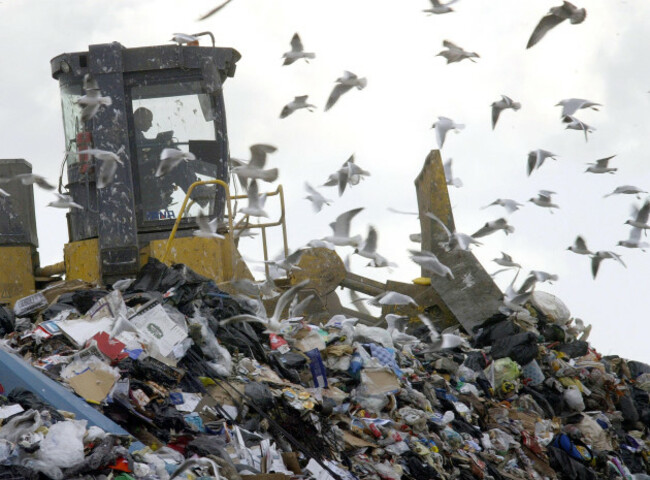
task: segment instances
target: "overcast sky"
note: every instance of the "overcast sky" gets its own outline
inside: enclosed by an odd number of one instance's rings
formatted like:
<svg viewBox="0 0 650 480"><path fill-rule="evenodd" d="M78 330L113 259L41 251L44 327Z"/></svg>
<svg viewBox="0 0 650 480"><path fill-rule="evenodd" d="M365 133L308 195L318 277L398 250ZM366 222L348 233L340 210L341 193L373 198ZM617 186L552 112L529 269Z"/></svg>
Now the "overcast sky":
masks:
<svg viewBox="0 0 650 480"><path fill-rule="evenodd" d="M616 247L630 232L624 223L636 198L625 196L602 197L618 186L628 184L650 189L646 142L649 135L650 44L647 32L650 4L646 2L592 0L586 4L588 18L580 25L561 24L530 50L524 49L532 30L549 8L562 2L541 0L458 1L449 15L426 16L427 0L392 1L360 0L236 0L210 19L198 23L197 18L221 1L122 0L118 2L55 0L4 0L0 5L0 35L2 71L0 122L3 158L25 158L35 169L55 182L64 150L58 83L51 78L49 60L60 53L87 50L88 45L118 41L127 47L166 44L173 32L213 31L219 46L233 47L243 54L235 76L224 84L231 155L248 159L248 145L267 142L278 147L267 163L280 169L280 181L286 190L289 237L293 248L330 233L328 225L341 212L360 206L367 208L353 220L352 232L365 235L370 224L379 229L379 252L400 266L392 271L366 268L364 259L353 260L353 271L373 278L409 281L420 272L407 258L408 234L420 230L417 219L388 213L387 208L417 210L413 182L430 150L438 147L431 125L441 115L467 125L463 131L448 136L442 151L443 159L453 158L455 173L465 185L450 192L458 231L469 233L506 213L498 207L479 209L499 197L513 198L527 205L507 218L517 231L507 238L500 232L487 238L474 252L490 273L498 268L491 260L506 251L527 270L542 270L559 275L558 283L537 287L561 297L574 315L593 325L590 341L601 352L650 362L647 304L648 253ZM339 197L334 189L322 189L334 203L315 216L304 198L303 181L320 186L351 154L373 175ZM38 190L36 197L41 264L60 262L67 233L64 211L44 207L50 198ZM564 129L556 102L575 96L603 104L599 111L580 111L579 118L596 128L586 143L582 132ZM580 233L592 250L613 250L622 255L628 269L611 261L603 262L596 282L591 277L589 259L565 250ZM369 79L366 90L348 92L328 113L322 110L334 82L346 69ZM316 52L315 61L283 67L281 57L295 32L300 34L306 50ZM439 55L445 38L481 56L474 62L447 65ZM494 132L490 126L490 104L505 94L522 104L521 111L504 111ZM306 95L318 108L314 113L302 110L280 121L280 109L296 95ZM559 155L527 178L527 153L540 147ZM553 190L560 209L553 214L525 201L542 189ZM616 154L610 165L620 168L615 175L584 174L585 163ZM249 255L260 257L257 243L243 246ZM511 273L496 277L502 289L511 281Z"/></svg>

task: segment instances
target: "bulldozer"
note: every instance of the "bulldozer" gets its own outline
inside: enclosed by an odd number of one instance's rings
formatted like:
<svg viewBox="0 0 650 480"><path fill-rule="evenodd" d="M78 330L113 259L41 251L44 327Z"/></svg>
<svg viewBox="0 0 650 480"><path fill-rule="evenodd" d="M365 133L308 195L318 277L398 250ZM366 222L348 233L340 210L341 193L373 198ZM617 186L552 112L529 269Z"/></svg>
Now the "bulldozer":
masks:
<svg viewBox="0 0 650 480"><path fill-rule="evenodd" d="M89 46L86 52L64 53L51 59L52 77L59 82L66 151L58 186L60 194L66 191L80 208L71 208L67 214L68 238L61 263L41 267L39 262L32 186L10 181L5 187L11 196L0 199L0 261L4 267L0 272L0 302L11 306L53 280L62 278L106 285L127 277L133 277L151 257L167 263L182 263L228 290L234 279L254 278L237 249L238 234L246 228L260 229L264 258L268 261L267 228L282 228L283 252L288 255L287 232L282 185L267 195L280 201L279 219L255 224L246 216L235 224L233 202L246 197L230 192L229 151L223 88L227 79L234 77L240 54L233 48L216 47L209 31L195 35L211 37L212 45L185 44L127 48L117 42ZM427 312L441 327L460 323L468 331L497 311L502 294L470 251L442 251L438 245L446 234L426 216L421 214L422 249L431 250L455 271L455 280L424 277L414 283L390 282L383 284L347 271L337 253L324 247L304 250L298 268L289 273L285 286L310 279L308 290L316 294L309 313L327 316L340 313L359 318L364 323L377 323L382 319L342 305L337 294L337 286L374 296L391 289L412 296L419 306L403 313ZM453 232L453 217L439 151L431 151L415 183L420 212L434 212ZM78 103L89 75L104 95L111 98L111 105L98 108L93 118L86 118ZM108 186L99 181L101 162L84 152L91 148L115 152L122 161ZM197 160L181 163L166 176L155 175L163 150L169 147L191 153ZM218 219L223 239L195 237L198 215L206 210L209 217ZM0 179L31 172L31 165L23 159L0 160ZM67 184L62 186L64 169L67 174ZM400 309L384 308L383 314Z"/></svg>

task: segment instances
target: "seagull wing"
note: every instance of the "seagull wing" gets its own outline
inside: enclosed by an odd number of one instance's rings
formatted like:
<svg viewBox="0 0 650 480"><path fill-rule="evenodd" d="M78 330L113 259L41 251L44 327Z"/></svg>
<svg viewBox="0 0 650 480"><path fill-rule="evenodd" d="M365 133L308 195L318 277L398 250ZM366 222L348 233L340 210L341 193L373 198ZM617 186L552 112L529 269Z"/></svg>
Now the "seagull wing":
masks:
<svg viewBox="0 0 650 480"><path fill-rule="evenodd" d="M425 215L433 220L439 224L444 230L450 240L451 240L452 236L452 234L448 227L436 216L432 213L430 212L426 212Z"/></svg>
<svg viewBox="0 0 650 480"><path fill-rule="evenodd" d="M293 299L296 294L309 283L310 279L306 279L301 282L293 286L283 293L279 298L276 304L272 318L269 320L272 322L274 321L279 322L281 316L283 311L290 303Z"/></svg>
<svg viewBox="0 0 650 480"><path fill-rule="evenodd" d="M597 160L596 163L597 167L602 168L607 168L609 160L615 157L617 155L614 155L609 157Z"/></svg>
<svg viewBox="0 0 650 480"><path fill-rule="evenodd" d="M646 224L648 221L649 216L650 212L650 201L646 200L642 207L638 212L636 216L636 221L642 223Z"/></svg>
<svg viewBox="0 0 650 480"><path fill-rule="evenodd" d="M549 13L541 19L531 35L526 47L527 49L530 48L540 41L546 34L550 30L566 19L551 13Z"/></svg>
<svg viewBox="0 0 650 480"><path fill-rule="evenodd" d="M273 146L264 144L255 144L250 147L251 159L247 166L252 168L263 169L266 163L266 154L275 152L277 148Z"/></svg>
<svg viewBox="0 0 650 480"><path fill-rule="evenodd" d="M363 210L363 207L350 210L339 215L333 225L334 234L338 236L347 237L349 236L350 227L350 223L353 217Z"/></svg>
<svg viewBox="0 0 650 480"><path fill-rule="evenodd" d="M583 250L588 250L586 243L586 242L582 236L577 236L575 241L575 245L578 249Z"/></svg>
<svg viewBox="0 0 650 480"><path fill-rule="evenodd" d="M497 106L496 102L492 104L492 129L494 130L501 112L502 108L498 106Z"/></svg>
<svg viewBox="0 0 650 480"><path fill-rule="evenodd" d="M226 0L226 1L219 5L200 17L198 21L204 20L217 13L218 12L231 2L233 0Z"/></svg>
<svg viewBox="0 0 650 480"><path fill-rule="evenodd" d="M298 33L295 33L291 40L291 43L292 51L297 53L302 52L304 50L300 37Z"/></svg>
<svg viewBox="0 0 650 480"><path fill-rule="evenodd" d="M340 96L348 91L352 88L352 85L347 85L338 83L333 89L328 99L325 107L325 111L329 110L338 100Z"/></svg>
<svg viewBox="0 0 650 480"><path fill-rule="evenodd" d="M375 253L377 246L377 239L378 237L376 229L373 226L369 226L368 236L364 244L363 249L365 251Z"/></svg>

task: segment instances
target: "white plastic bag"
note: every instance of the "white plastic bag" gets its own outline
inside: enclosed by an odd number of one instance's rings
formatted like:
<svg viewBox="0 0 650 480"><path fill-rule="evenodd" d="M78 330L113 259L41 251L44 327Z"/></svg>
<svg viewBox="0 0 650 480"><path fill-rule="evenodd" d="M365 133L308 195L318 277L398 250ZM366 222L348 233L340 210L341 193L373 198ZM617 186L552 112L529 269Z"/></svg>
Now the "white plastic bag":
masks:
<svg viewBox="0 0 650 480"><path fill-rule="evenodd" d="M87 420L69 420L56 423L50 427L47 434L41 443L38 453L38 457L40 460L58 468L70 468L84 461L84 448L83 439L86 432Z"/></svg>

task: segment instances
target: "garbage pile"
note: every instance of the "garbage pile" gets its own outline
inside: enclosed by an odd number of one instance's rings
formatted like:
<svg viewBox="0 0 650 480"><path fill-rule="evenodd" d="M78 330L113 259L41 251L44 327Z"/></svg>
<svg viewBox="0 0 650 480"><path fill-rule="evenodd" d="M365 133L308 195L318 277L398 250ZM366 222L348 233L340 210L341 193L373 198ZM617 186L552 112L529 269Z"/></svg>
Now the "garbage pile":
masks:
<svg viewBox="0 0 650 480"><path fill-rule="evenodd" d="M337 315L324 324L311 324L308 317L278 323L251 321L262 316L252 300L228 294L180 264L168 267L152 259L136 279L117 282L108 290L76 281L62 282L16 303L14 310L1 310L2 348L23 358L46 376L62 384L132 435L110 434L80 418L49 405L47 391L12 390L0 398L0 479L41 478L284 480L293 477L323 480L382 479L477 479L488 480L545 479L645 478L648 469L650 410L650 365L613 356L603 357L585 341L588 330L554 297L536 292L524 312L490 317L474 332L459 332L453 349L432 341L431 331L420 319L392 317L390 328L364 325Z"/></svg>

